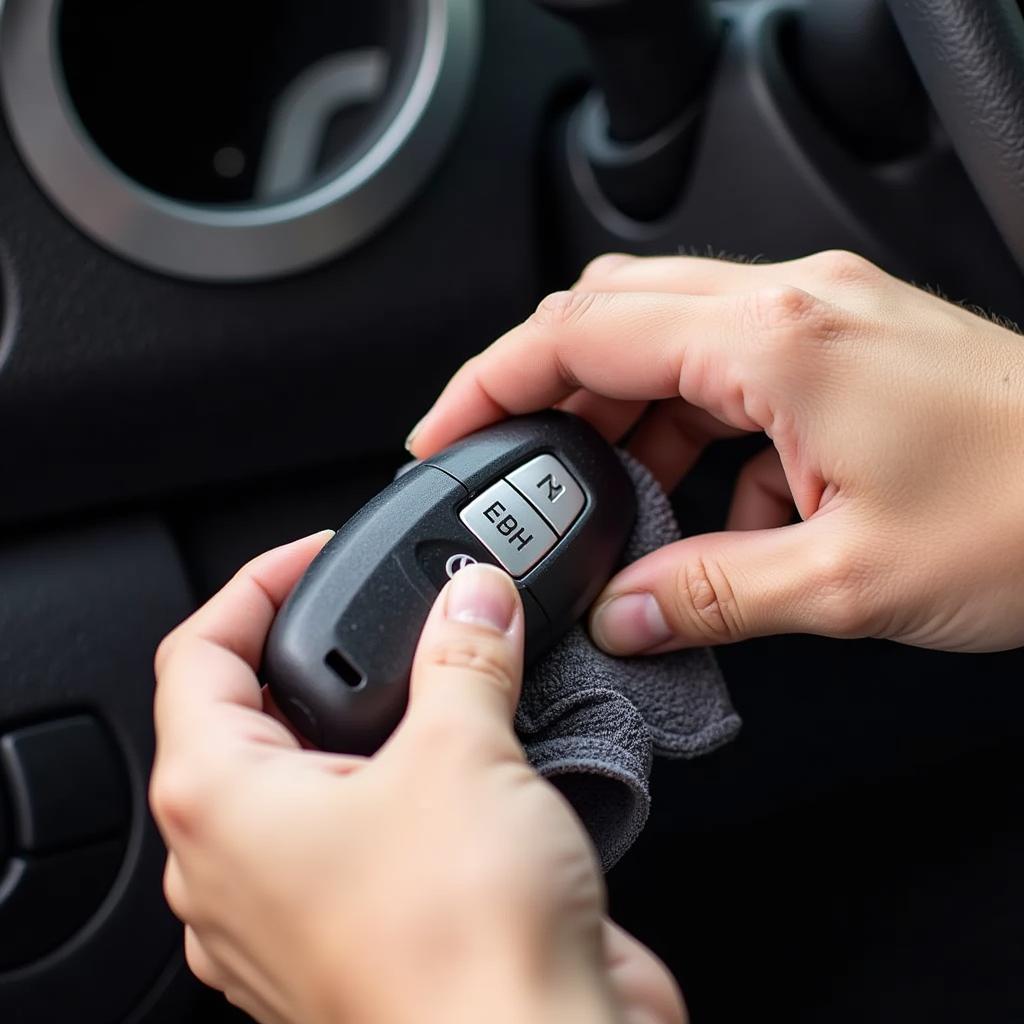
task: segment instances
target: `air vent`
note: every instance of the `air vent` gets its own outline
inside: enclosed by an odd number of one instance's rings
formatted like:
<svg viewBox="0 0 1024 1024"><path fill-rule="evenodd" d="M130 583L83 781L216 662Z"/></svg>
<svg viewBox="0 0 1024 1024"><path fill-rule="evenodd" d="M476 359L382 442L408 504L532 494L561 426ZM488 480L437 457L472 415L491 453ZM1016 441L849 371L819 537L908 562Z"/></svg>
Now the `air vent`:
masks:
<svg viewBox="0 0 1024 1024"><path fill-rule="evenodd" d="M332 0L176 0L106 0L6 0L0 22L0 72L9 122L22 155L46 192L71 220L107 248L141 264L173 275L210 280L246 280L291 273L339 255L380 228L428 178L452 135L472 85L479 41L479 0L380 0L350 5Z"/></svg>

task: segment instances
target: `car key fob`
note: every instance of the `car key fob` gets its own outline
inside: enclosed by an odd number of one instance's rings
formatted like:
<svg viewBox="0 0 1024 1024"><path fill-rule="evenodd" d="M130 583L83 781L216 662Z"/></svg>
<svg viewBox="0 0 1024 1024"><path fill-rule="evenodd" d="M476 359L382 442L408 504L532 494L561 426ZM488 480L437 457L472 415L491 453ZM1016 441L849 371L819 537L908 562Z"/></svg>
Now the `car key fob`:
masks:
<svg viewBox="0 0 1024 1024"><path fill-rule="evenodd" d="M314 560L281 609L270 631L261 672L279 708L307 740L330 751L372 754L394 730L406 707L411 665L421 631L440 589L461 567L480 561L501 567L514 579L524 604L527 664L549 649L586 611L618 564L636 516L636 491L617 454L589 424L570 414L553 411L507 420L463 439L437 455L408 469L345 524Z"/></svg>

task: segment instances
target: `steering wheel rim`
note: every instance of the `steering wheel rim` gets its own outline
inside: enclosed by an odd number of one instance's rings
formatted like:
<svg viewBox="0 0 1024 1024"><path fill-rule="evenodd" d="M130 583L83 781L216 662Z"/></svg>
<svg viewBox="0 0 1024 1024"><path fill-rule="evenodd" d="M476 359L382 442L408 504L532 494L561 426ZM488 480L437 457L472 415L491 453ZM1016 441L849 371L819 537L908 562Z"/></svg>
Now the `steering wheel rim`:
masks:
<svg viewBox="0 0 1024 1024"><path fill-rule="evenodd" d="M936 110L968 174L1018 266L1024 271L1024 16L1017 0L889 0L891 10L913 61Z"/></svg>

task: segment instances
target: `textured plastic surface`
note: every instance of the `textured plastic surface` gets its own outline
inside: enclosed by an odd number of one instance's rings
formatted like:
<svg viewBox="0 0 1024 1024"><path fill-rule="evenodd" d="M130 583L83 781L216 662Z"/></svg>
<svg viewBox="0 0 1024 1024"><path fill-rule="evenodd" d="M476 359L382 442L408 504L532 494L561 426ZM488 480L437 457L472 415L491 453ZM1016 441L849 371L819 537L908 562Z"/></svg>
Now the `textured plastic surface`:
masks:
<svg viewBox="0 0 1024 1024"><path fill-rule="evenodd" d="M915 155L927 145L930 126L930 110L927 97L896 28L885 0L817 0L807 6L800 21L794 26L793 70L802 84L806 100L817 109L821 117L855 154L871 162Z"/></svg>
<svg viewBox="0 0 1024 1024"><path fill-rule="evenodd" d="M777 260L800 257L821 249L854 249L897 276L938 286L946 293L1019 320L1024 316L1024 294L1019 273L944 134L936 130L926 147L914 157L875 165L850 152L842 129L824 120L794 74L789 46L805 5L798 0L740 0L715 7L729 25L702 113L699 138L685 183L681 182L673 208L657 221L643 222L625 216L606 195L593 165L585 102L568 118L545 179L557 194L548 201L560 218L563 250L558 282L572 280L586 260L607 251L662 255L675 252L726 253Z"/></svg>
<svg viewBox="0 0 1024 1024"><path fill-rule="evenodd" d="M27 727L0 738L0 764L4 768L11 794L17 845L23 850L40 851L88 842L123 830L128 821L127 785L119 758L97 720L91 716L83 715Z"/></svg>
<svg viewBox="0 0 1024 1024"><path fill-rule="evenodd" d="M84 925L95 912L111 888L124 855L124 842L114 841L34 859L18 857L12 860L0 885L0 971L28 964L54 950Z"/></svg>
<svg viewBox="0 0 1024 1024"><path fill-rule="evenodd" d="M6 797L3 791L3 787L0 785L0 878L4 869L8 853L10 842L9 827L9 815L6 802Z"/></svg>
<svg viewBox="0 0 1024 1024"><path fill-rule="evenodd" d="M1024 14L1016 0L889 0L896 21L938 114L974 184L1019 266L1024 270Z"/></svg>
<svg viewBox="0 0 1024 1024"><path fill-rule="evenodd" d="M635 497L631 483L610 446L589 426L573 416L553 412L507 421L468 437L428 462L408 470L352 518L323 549L282 608L268 637L262 673L281 709L306 738L327 749L366 754L378 748L398 723L406 704L411 663L422 627L436 596L463 557L494 564L497 560L460 521L459 511L508 474L542 453L554 454L584 490L587 503L555 546L516 582L525 604L528 661L542 653L582 615L615 567L635 519Z"/></svg>
<svg viewBox="0 0 1024 1024"><path fill-rule="evenodd" d="M0 733L10 733L40 722L73 716L86 709L102 720L125 772L130 818L114 864L101 852L104 840L31 859L50 876L44 884L10 892L17 900L0 920L4 962L24 964L13 971L0 970L0 1021L22 1024L52 1024L57 1021L123 1022L153 988L180 943L180 927L166 907L160 887L165 851L146 808L146 790L153 753L152 712L153 654L160 639L192 609L193 601L168 533L152 521L123 519L107 525L0 545ZM62 913L63 924L44 935L14 923L21 905L35 928L49 928L48 917ZM77 910L65 914L65 891L83 894ZM9 864L17 868L31 858L19 852Z"/></svg>
<svg viewBox="0 0 1024 1024"><path fill-rule="evenodd" d="M0 343L0 437L19 441L0 445L0 522L9 523L148 495L173 493L218 481L239 481L344 459L365 459L392 453L455 367L529 311L539 296L535 171L540 126L552 94L583 63L573 31L524 0L486 0L484 58L467 116L441 167L403 215L356 251L316 270L276 282L222 287L172 280L130 265L87 239L52 206L27 173L4 125L0 123L0 272L5 308Z"/></svg>
<svg viewBox="0 0 1024 1024"><path fill-rule="evenodd" d="M573 23L584 35L593 60L596 78L608 108L610 137L619 142L635 142L646 139L677 118L700 94L717 45L720 26L714 17L710 0L539 0L544 7Z"/></svg>
<svg viewBox="0 0 1024 1024"><path fill-rule="evenodd" d="M596 178L606 196L622 213L639 221L654 221L669 212L685 178L692 154L703 93L712 71L721 36L721 23L713 13L710 0L540 0L543 6L574 24L582 32L591 55L596 85L589 102L591 113L586 126L586 150Z"/></svg>

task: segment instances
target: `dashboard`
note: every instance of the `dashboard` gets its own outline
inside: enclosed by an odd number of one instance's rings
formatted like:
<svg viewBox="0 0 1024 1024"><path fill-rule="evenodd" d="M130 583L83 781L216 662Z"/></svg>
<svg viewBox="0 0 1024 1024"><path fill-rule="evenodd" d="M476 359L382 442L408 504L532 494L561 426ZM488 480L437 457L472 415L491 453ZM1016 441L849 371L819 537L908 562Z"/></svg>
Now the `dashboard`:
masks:
<svg viewBox="0 0 1024 1024"><path fill-rule="evenodd" d="M572 26L527 0L392 0L349 6L329 0L152 0L5 0L0 9L0 851L0 1020L14 1024L219 1021L229 1012L186 975L178 930L160 895L163 849L147 811L153 652L161 637L253 554L276 543L343 522L393 477L406 435L452 372L603 251L724 253L781 260L825 248L854 248L899 275L1024 322L1022 274L991 218L898 46L885 64L909 91L882 151L864 150L858 126L833 114L827 82L840 67L866 105L876 82L858 63L808 59L832 25L799 0L725 0L714 5L713 49L699 98L650 148L614 140L594 85L593 56ZM755 836L760 824L869 782L876 785L1024 738L1020 653L964 659L867 642L847 645L797 636L737 646L719 659L747 728L737 743L702 763L658 769L685 799L661 799L649 830L659 843L700 844L708 835ZM747 441L709 453L674 499L687 533L721 524L736 468L752 449ZM660 905L656 852L640 850L611 891L617 906ZM896 38L888 21L867 54ZM704 924L713 936L717 909L709 897ZM836 872L857 870L836 853Z"/></svg>

